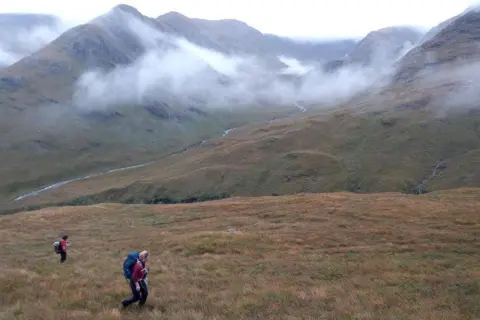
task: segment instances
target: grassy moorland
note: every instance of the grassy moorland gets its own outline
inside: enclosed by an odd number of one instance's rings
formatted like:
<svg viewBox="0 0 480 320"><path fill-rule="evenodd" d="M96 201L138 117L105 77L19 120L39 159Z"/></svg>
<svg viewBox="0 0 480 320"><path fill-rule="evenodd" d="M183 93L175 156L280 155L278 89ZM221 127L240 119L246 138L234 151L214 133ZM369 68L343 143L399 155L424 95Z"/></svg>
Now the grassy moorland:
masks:
<svg viewBox="0 0 480 320"><path fill-rule="evenodd" d="M330 192L347 191L360 193L385 192L416 193L420 182L426 180L422 192L462 187L478 187L480 181L480 113L450 112L442 116L434 110L409 108L363 113L358 110L342 110L321 114L308 114L303 117L292 117L271 122L240 127L224 137L214 138L186 152L163 158L149 166L72 183L14 204L20 206L71 202L77 204L87 204L108 202L135 203L160 203L169 199L178 200L205 195L216 196L223 194L238 196L255 196L292 194L302 192ZM439 169L432 175L436 165Z"/></svg>
<svg viewBox="0 0 480 320"><path fill-rule="evenodd" d="M155 116L138 106L125 106L114 110L108 110L102 113L81 115L58 108L49 107L28 110L22 113L6 108L0 110L0 150L2 154L0 161L0 191L1 209L5 203L21 194L61 181L101 172L120 167L136 165L161 158L199 143L203 140L221 136L226 129L254 122L264 121L298 112L295 107L284 107L259 109L246 108L232 112L225 110L209 110L205 115L197 114L191 111L184 114L177 110L172 111L177 117L184 116L181 119Z"/></svg>
<svg viewBox="0 0 480 320"><path fill-rule="evenodd" d="M121 269L122 260L129 250L148 248L151 252L150 296L145 309L140 312L143 319L447 319L478 319L480 315L480 215L480 191L476 189L462 189L417 196L392 193L362 195L346 193L320 194L304 194L278 197L236 198L201 204L167 205L136 205L102 204L81 207L61 207L0 217L0 292L0 319L138 319L139 313L135 306L130 310L121 310L118 302L129 294ZM72 242L67 263L61 266L50 245L62 232L68 232Z"/></svg>

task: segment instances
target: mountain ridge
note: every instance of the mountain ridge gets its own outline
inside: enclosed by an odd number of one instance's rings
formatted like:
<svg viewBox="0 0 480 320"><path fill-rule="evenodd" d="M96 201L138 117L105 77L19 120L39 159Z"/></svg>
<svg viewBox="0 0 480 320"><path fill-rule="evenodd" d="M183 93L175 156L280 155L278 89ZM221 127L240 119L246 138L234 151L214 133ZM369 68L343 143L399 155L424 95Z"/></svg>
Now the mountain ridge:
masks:
<svg viewBox="0 0 480 320"><path fill-rule="evenodd" d="M395 81L404 83L412 79L423 70L427 72L433 72L437 67L450 63L468 63L469 61L476 60L479 56L476 49L480 41L480 11L473 10L454 18L452 21L447 20L444 26L435 35L406 54L402 60L398 62L398 69L395 76Z"/></svg>
<svg viewBox="0 0 480 320"><path fill-rule="evenodd" d="M15 175L10 175L0 187L9 198L58 180L72 178L125 165L133 165L162 157L161 163L168 163L171 172L147 173L151 180L141 184L144 168L123 174L124 179L111 184L107 178L89 190L94 192L88 196L99 201L107 199L145 201L158 196L186 196L180 186L190 184L192 194L204 191L216 193L257 194L296 192L309 189L318 192L348 189L359 192L411 190L411 186L425 178L421 175L431 174L430 166L438 164L441 158L458 163L476 159L475 116L467 120L464 114L451 115L451 123L442 127L432 110L446 91L444 84L428 87L421 81L388 84L384 87L372 89L368 86L357 88L362 82L347 82L357 75L348 64L330 78L313 78L310 90L324 90L327 97L334 88L328 89L329 81L344 74L345 94L353 94L349 99L334 98L322 104L311 102L282 103L282 96L293 88L302 93L305 77L281 75L283 82L274 83L280 69L278 52L287 52L291 41L274 37L274 41L284 43L274 47L269 39L264 46L257 47L257 41L271 38L242 23L228 19L213 23L172 13L157 19L146 17L133 7L120 5L88 23L69 30L46 47L0 72L1 108L6 130L0 145L7 151L4 166L15 165ZM241 88L244 95L260 92L254 103L235 109L228 99L220 100L227 107L219 110L209 107L208 94L216 95L235 90L234 79L209 66L208 58L197 72L203 78L181 78L176 85L183 91L171 92L163 91L146 99L143 93L126 102L116 98L135 90L137 80L124 85L108 88L93 98L112 98L109 108L102 108L102 99L87 101L85 109L76 109L69 105L72 92L78 89L73 84L94 82L99 79L109 81L129 77L129 73L114 72L136 68L139 60L151 58L154 62L182 46L175 35L191 31L188 46L196 46L199 54L217 46L223 63L232 57L229 52L246 54L257 51L262 65L272 64L270 69L243 62L241 71L258 79ZM19 118L35 119L34 114L61 109L62 118L55 129L12 126ZM402 151L406 161L392 166L383 163L372 168L375 157L385 160L374 149L359 150L355 145L362 145L372 140L386 154L397 154L392 146ZM222 39L223 33L210 31L217 22L245 28L240 34L255 34L251 39L229 47L236 38ZM243 135L232 148L224 144L242 131L238 129L219 140L215 139L227 128L256 124L256 131ZM200 85L190 101L177 98L190 94L185 87L207 82L207 78L214 79L215 86L222 90L196 95L204 90ZM477 172L459 168L459 172L471 175L463 181L449 177L448 181L437 184L441 188L477 182ZM72 201L71 194L82 196L84 181L54 191ZM404 30L393 27L370 33L367 39L380 38L367 44L367 48L383 41L383 35ZM41 174L32 169L25 173L21 170L30 163L25 154L30 147L42 168ZM281 125L284 129L260 122L272 120L279 116L294 116ZM450 132L451 136L440 142L434 140L436 130ZM398 65L405 63L420 49L413 49L398 61ZM196 147L173 158L162 158L192 145ZM451 151L447 145L463 142L460 154ZM248 169L263 157L264 171ZM423 48L445 34L441 33L416 48ZM64 159L58 167L50 164L52 157ZM375 136L376 132L383 132L390 146ZM182 63L171 69L174 78L181 71ZM131 15L138 16L139 25L129 25ZM345 43L339 42L340 47L328 54L339 55ZM368 82L373 74L360 74L360 80ZM403 41L395 37L394 54ZM150 56L143 53L158 47L162 49ZM325 144L318 146L318 135L326 138ZM70 141L83 141L75 147L67 147ZM416 145L405 143L410 139L419 139ZM179 20L187 20L188 25L177 26ZM227 156L226 151L236 154L234 158ZM425 151L427 140L432 150ZM274 93L264 92L272 88L277 89ZM320 87L315 87L317 80L322 81ZM49 106L39 110L40 103ZM17 121L23 125L32 120ZM370 49L362 56L368 58ZM198 156L200 166L194 165ZM374 179L383 180L376 185Z"/></svg>

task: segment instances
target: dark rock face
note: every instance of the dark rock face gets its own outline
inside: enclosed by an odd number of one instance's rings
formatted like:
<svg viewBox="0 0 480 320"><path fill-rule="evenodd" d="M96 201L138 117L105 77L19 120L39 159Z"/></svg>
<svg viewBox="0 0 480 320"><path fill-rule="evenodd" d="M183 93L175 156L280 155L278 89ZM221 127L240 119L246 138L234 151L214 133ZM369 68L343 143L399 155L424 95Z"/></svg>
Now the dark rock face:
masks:
<svg viewBox="0 0 480 320"><path fill-rule="evenodd" d="M73 35L75 40L69 45L68 50L69 55L80 63L84 64L87 68L98 67L105 69L109 69L117 65L125 65L133 62L133 53L129 54L120 50L120 47L114 42L119 42L123 39L111 39L100 29L88 25L86 26L82 26L77 30L71 30ZM142 52L139 44L132 44L138 48L138 50L135 55L139 56Z"/></svg>
<svg viewBox="0 0 480 320"><path fill-rule="evenodd" d="M96 110L92 110L94 111L90 111L83 114L83 117L92 121L101 122L105 122L113 119L114 118L121 117L123 116L120 112L116 111L111 111L106 110L104 111Z"/></svg>
<svg viewBox="0 0 480 320"><path fill-rule="evenodd" d="M206 116L209 114L204 111L199 109L200 108L192 107L193 106L187 108L187 110L191 112L195 113L202 116Z"/></svg>
<svg viewBox="0 0 480 320"><path fill-rule="evenodd" d="M71 68L68 62L63 61L59 62L53 61L49 64L49 66L48 68L50 73L55 74L60 74L69 72L71 69Z"/></svg>
<svg viewBox="0 0 480 320"><path fill-rule="evenodd" d="M10 92L15 91L21 88L22 88L22 80L20 77L6 76L4 77L0 77L0 91L6 91Z"/></svg>
<svg viewBox="0 0 480 320"><path fill-rule="evenodd" d="M164 120L168 120L174 117L173 113L168 111L169 107L165 102L154 101L144 103L143 107L150 113L156 117L157 117Z"/></svg>

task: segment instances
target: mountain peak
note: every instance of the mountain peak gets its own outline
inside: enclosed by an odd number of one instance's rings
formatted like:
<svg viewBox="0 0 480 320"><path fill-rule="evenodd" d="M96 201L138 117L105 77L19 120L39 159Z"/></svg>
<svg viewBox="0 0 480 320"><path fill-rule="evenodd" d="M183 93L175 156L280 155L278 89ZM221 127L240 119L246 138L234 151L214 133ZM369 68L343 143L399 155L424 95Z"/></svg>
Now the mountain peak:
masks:
<svg viewBox="0 0 480 320"><path fill-rule="evenodd" d="M106 20L115 19L113 20L121 19L121 17L130 16L132 16L141 20L142 20L146 17L141 13L136 9L136 8L129 5L123 4L119 4L112 8L107 12L93 19L91 22L100 22L106 19Z"/></svg>
<svg viewBox="0 0 480 320"><path fill-rule="evenodd" d="M422 33L414 27L404 26L396 26L392 27L386 27L369 33L359 42L354 50L350 53L349 58L350 62L359 63L365 65L373 64L383 65L393 60L402 55L403 51L407 49L412 45L418 42L422 38Z"/></svg>
<svg viewBox="0 0 480 320"><path fill-rule="evenodd" d="M135 7L128 5L124 4L120 4L113 7L111 11L120 11L130 13L136 15L141 14Z"/></svg>
<svg viewBox="0 0 480 320"><path fill-rule="evenodd" d="M381 39L379 38L388 39L394 39L402 41L409 41L416 42L421 38L422 34L419 30L413 27L407 26L395 26L391 27L387 27L377 30L368 33L364 40L372 39Z"/></svg>
<svg viewBox="0 0 480 320"><path fill-rule="evenodd" d="M89 23L97 24L108 30L114 34L118 35L127 33L134 37L132 34L133 31L128 28L129 25L132 20L136 20L141 21L147 24L152 24L153 19L149 18L145 16L135 8L131 6L123 4L119 4L111 9L106 13L95 18Z"/></svg>
<svg viewBox="0 0 480 320"><path fill-rule="evenodd" d="M171 11L169 12L159 16L156 18L157 20L168 19L189 19L188 17L178 12L174 11Z"/></svg>
<svg viewBox="0 0 480 320"><path fill-rule="evenodd" d="M242 21L234 19L223 19L213 20L198 18L190 18L180 13L175 11L171 11L156 18L157 21L161 22L178 24L185 23L193 23L197 27L207 28L211 28L219 30L227 28L237 30L253 31L258 32L255 28ZM228 33L232 30L227 30Z"/></svg>

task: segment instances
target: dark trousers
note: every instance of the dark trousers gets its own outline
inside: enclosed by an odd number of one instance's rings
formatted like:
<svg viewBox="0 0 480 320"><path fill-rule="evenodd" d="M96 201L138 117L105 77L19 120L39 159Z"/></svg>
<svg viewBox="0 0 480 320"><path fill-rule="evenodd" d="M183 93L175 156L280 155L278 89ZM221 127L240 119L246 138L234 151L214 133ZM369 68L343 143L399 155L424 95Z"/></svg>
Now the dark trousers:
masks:
<svg viewBox="0 0 480 320"><path fill-rule="evenodd" d="M67 253L65 252L60 252L61 258L60 257L60 262L63 263L66 261L67 257Z"/></svg>
<svg viewBox="0 0 480 320"><path fill-rule="evenodd" d="M138 301L139 301L139 306L143 306L145 303L147 299L148 295L148 287L146 283L142 280L139 281L140 287L140 291L137 291L136 288L135 284L132 279L131 281L130 279L130 286L132 294L132 296L130 299L126 299L122 301L123 306L127 306Z"/></svg>

